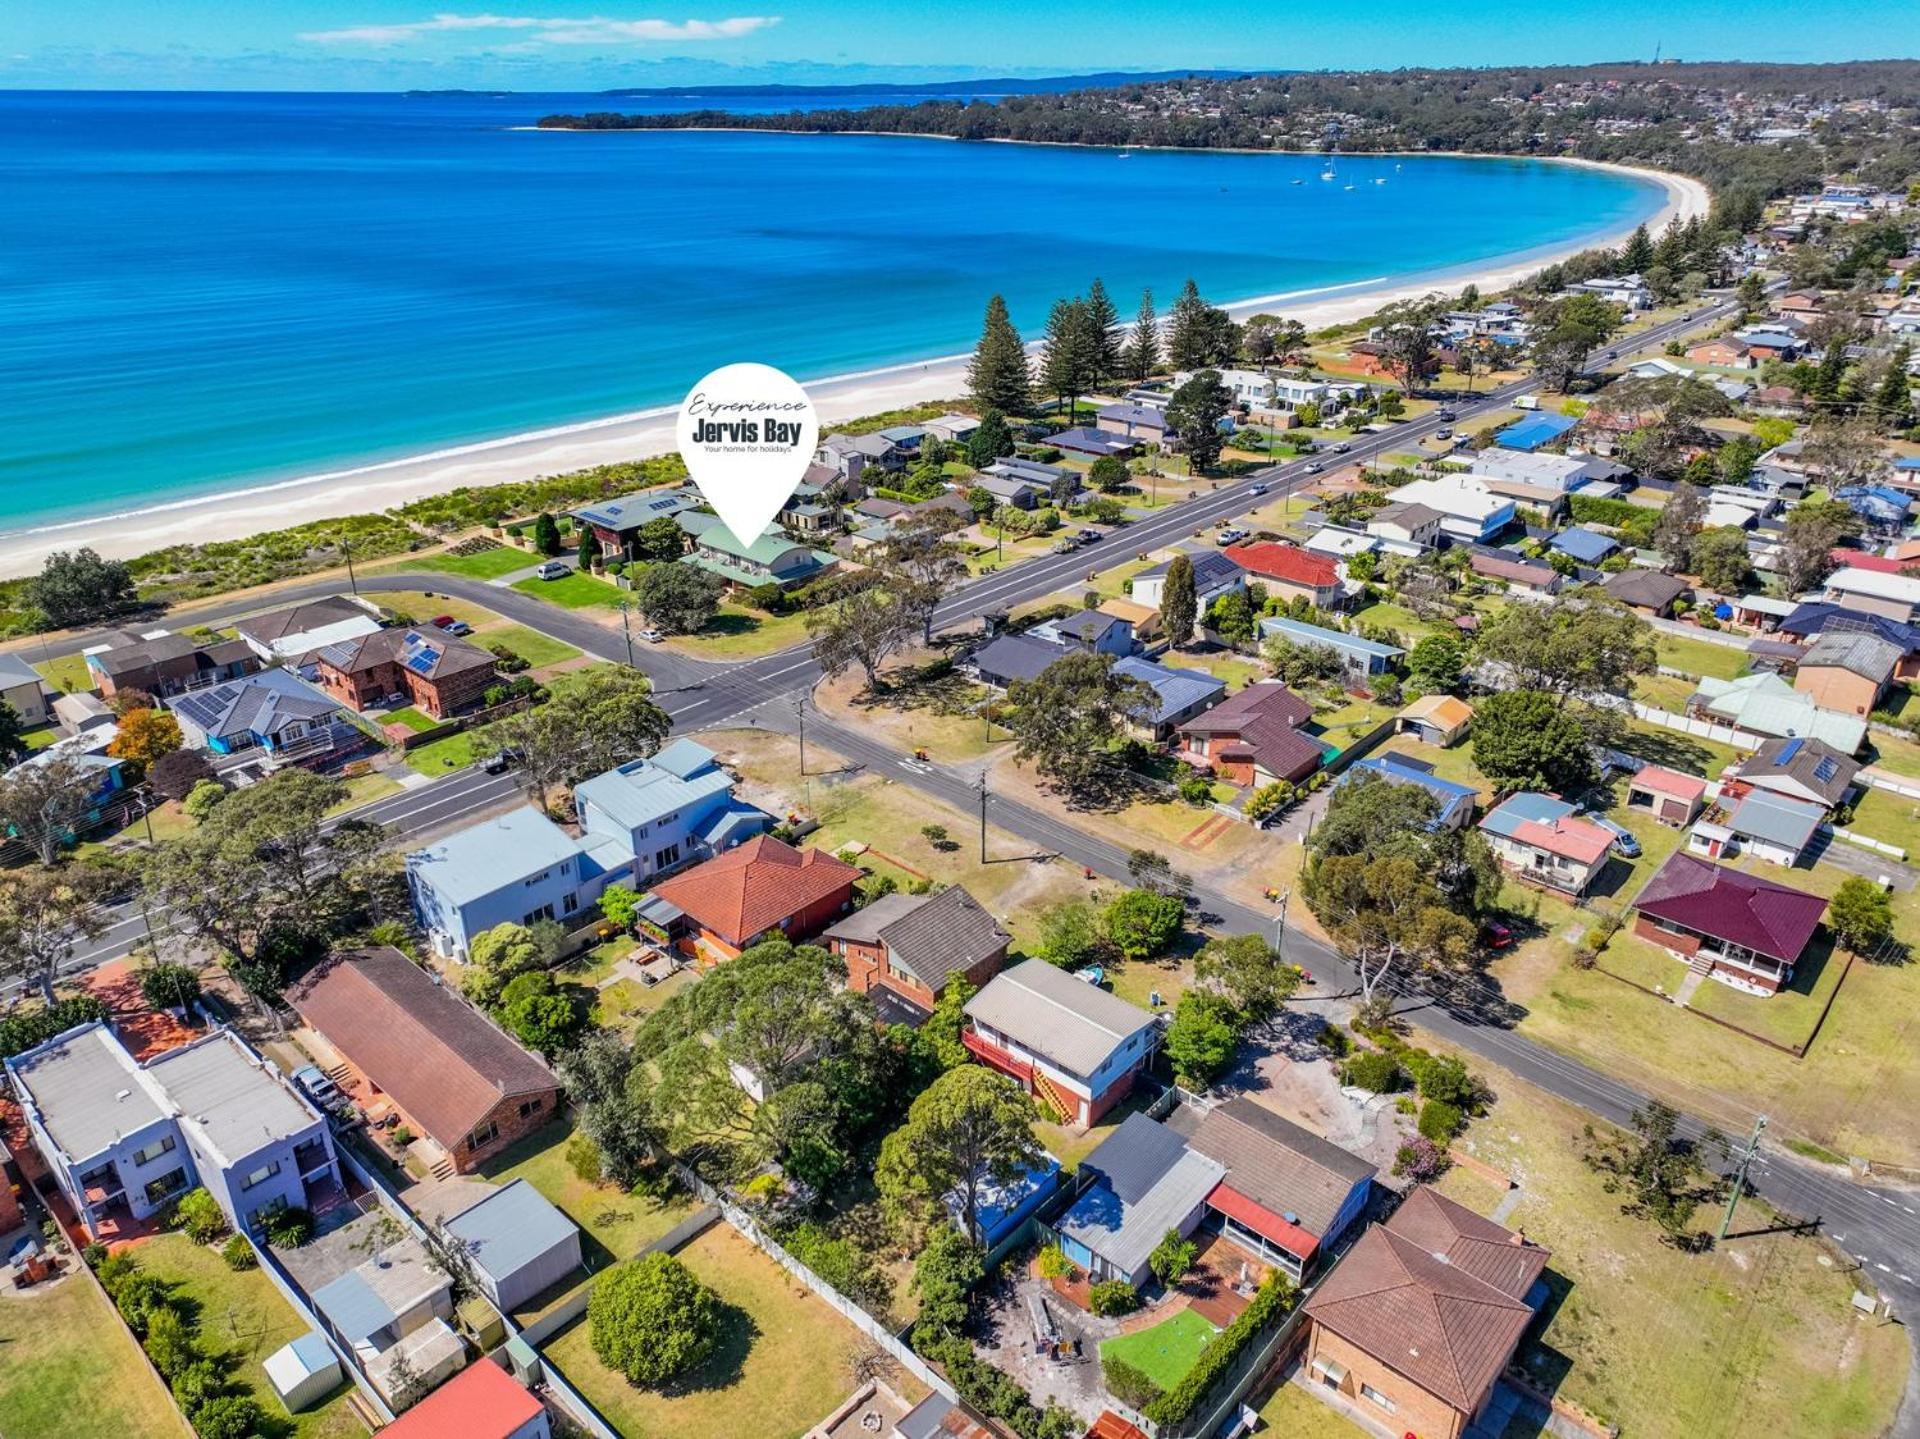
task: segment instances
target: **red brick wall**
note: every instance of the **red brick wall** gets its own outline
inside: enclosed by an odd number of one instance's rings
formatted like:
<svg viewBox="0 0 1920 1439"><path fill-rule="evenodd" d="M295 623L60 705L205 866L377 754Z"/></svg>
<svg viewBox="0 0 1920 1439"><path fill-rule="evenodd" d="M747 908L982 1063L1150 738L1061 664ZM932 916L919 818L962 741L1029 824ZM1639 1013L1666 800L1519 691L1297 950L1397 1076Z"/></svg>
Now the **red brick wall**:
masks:
<svg viewBox="0 0 1920 1439"><path fill-rule="evenodd" d="M1701 947L1701 941L1691 936L1671 932L1661 929L1645 916L1636 915L1634 931L1637 936L1664 949L1680 953L1690 958Z"/></svg>
<svg viewBox="0 0 1920 1439"><path fill-rule="evenodd" d="M797 941L813 935L851 907L852 880L789 917L781 927L790 939Z"/></svg>
<svg viewBox="0 0 1920 1439"><path fill-rule="evenodd" d="M457 1173L469 1173L516 1141L540 1129L560 1115L559 1091L557 1087L539 1094L513 1097L500 1101L489 1117L498 1128L498 1135L478 1148L469 1145L470 1136L464 1137L451 1154ZM520 1112L522 1105L538 1104L538 1108L524 1115Z"/></svg>
<svg viewBox="0 0 1920 1439"><path fill-rule="evenodd" d="M22 1209L11 1182L7 1178L4 1173L0 1173L0 1234L6 1234L24 1224Z"/></svg>

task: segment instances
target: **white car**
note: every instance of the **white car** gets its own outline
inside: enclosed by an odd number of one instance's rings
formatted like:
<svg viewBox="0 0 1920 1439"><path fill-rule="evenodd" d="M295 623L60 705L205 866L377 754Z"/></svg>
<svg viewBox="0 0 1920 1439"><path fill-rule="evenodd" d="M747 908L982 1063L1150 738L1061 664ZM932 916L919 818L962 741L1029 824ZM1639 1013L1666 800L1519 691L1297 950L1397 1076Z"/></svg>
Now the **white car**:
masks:
<svg viewBox="0 0 1920 1439"><path fill-rule="evenodd" d="M638 637L645 642L655 644L663 642L666 637L663 632L655 628L647 628L638 632Z"/></svg>
<svg viewBox="0 0 1920 1439"><path fill-rule="evenodd" d="M550 581L564 578L572 572L569 566L558 560L548 560L540 565L535 572L538 579Z"/></svg>
<svg viewBox="0 0 1920 1439"><path fill-rule="evenodd" d="M1217 532L1216 543L1221 546L1227 546L1236 544L1248 538L1248 532L1238 528L1230 527Z"/></svg>

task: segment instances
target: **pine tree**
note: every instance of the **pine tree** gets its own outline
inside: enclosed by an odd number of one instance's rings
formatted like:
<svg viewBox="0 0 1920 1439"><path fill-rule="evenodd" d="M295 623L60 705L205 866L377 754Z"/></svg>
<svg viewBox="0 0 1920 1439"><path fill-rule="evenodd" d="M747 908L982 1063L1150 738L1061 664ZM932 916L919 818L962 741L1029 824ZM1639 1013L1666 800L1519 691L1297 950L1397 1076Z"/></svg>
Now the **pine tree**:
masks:
<svg viewBox="0 0 1920 1439"><path fill-rule="evenodd" d="M1097 276L1091 284L1086 301L1087 320L1094 345L1094 366L1092 381L1096 387L1123 375L1123 335L1117 308Z"/></svg>
<svg viewBox="0 0 1920 1439"><path fill-rule="evenodd" d="M994 294L987 306L982 334L969 367L968 380L973 399L983 410L992 409L1003 413L1024 414L1030 410L1030 380L1026 354L1021 338L1011 322L1003 297Z"/></svg>
<svg viewBox="0 0 1920 1439"><path fill-rule="evenodd" d="M1637 227L1626 243L1621 253L1621 265L1625 273L1642 273L1654 260L1654 247L1644 223Z"/></svg>
<svg viewBox="0 0 1920 1439"><path fill-rule="evenodd" d="M1075 402L1094 385L1098 362L1099 339L1087 299L1057 300L1050 311L1043 337L1039 370L1042 383L1048 392L1059 398L1064 416L1072 420Z"/></svg>
<svg viewBox="0 0 1920 1439"><path fill-rule="evenodd" d="M1160 343L1159 326L1151 289L1143 291L1141 304L1126 347L1124 373L1137 381L1145 380L1160 367Z"/></svg>
<svg viewBox="0 0 1920 1439"><path fill-rule="evenodd" d="M1910 347L1902 343L1892 354L1887 371L1874 397L1875 417L1887 428L1897 431L1911 429L1915 423L1911 384L1907 371L1911 355Z"/></svg>
<svg viewBox="0 0 1920 1439"><path fill-rule="evenodd" d="M1185 553L1179 553L1171 561L1163 583L1160 611L1163 627L1172 646L1182 646L1191 640L1197 613L1197 594L1192 562Z"/></svg>
<svg viewBox="0 0 1920 1439"><path fill-rule="evenodd" d="M1015 453L1014 439L999 410L989 408L982 414L979 426L967 442L968 463L976 470L984 470L996 460Z"/></svg>
<svg viewBox="0 0 1920 1439"><path fill-rule="evenodd" d="M1846 368L1845 346L1836 339L1828 344L1815 375L1810 396L1817 406L1825 408L1834 406L1840 398L1842 383Z"/></svg>
<svg viewBox="0 0 1920 1439"><path fill-rule="evenodd" d="M1167 341L1169 363L1176 371L1202 369L1211 359L1211 340L1208 306L1199 294L1195 280L1188 278L1171 312Z"/></svg>

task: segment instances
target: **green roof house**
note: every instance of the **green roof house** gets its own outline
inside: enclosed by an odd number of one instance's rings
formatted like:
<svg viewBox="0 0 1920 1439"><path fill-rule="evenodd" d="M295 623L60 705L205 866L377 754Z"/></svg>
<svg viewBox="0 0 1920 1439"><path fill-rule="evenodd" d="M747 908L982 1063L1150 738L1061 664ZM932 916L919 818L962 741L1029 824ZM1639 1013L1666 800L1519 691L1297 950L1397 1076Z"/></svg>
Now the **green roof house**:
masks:
<svg viewBox="0 0 1920 1439"><path fill-rule="evenodd" d="M693 536L694 550L682 560L724 578L730 584L749 589L774 582L787 589L807 582L826 574L837 563L836 556L795 543L777 528L770 528L750 544L742 544L724 524L708 524Z"/></svg>

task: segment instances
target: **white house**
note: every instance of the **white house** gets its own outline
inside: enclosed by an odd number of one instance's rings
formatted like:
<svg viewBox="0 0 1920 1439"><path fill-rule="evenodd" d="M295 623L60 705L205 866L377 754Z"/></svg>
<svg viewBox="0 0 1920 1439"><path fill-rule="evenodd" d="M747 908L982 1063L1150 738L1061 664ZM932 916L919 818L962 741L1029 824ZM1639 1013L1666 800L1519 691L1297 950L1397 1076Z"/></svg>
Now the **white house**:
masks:
<svg viewBox="0 0 1920 1439"><path fill-rule="evenodd" d="M1193 570L1198 612L1203 615L1216 597L1245 589L1246 575L1240 566L1219 551L1203 551L1187 555ZM1172 562L1168 560L1134 576L1129 596L1134 602L1158 609L1162 602L1166 577Z"/></svg>
<svg viewBox="0 0 1920 1439"><path fill-rule="evenodd" d="M1395 504L1422 506L1440 514L1440 531L1454 539L1469 543L1482 543L1491 539L1513 522L1516 511L1515 502L1494 494L1479 480L1463 475L1450 475L1412 481L1392 491Z"/></svg>

